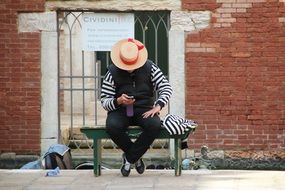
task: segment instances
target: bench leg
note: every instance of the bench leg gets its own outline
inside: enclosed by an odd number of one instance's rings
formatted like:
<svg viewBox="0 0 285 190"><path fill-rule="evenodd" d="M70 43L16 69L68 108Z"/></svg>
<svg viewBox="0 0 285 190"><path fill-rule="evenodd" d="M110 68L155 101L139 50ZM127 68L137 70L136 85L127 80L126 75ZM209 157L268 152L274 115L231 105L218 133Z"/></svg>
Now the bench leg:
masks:
<svg viewBox="0 0 285 190"><path fill-rule="evenodd" d="M93 149L94 167L93 171L95 176L97 177L101 175L101 139L94 139L93 142Z"/></svg>
<svg viewBox="0 0 285 190"><path fill-rule="evenodd" d="M181 139L179 139L175 138L174 140L175 158L175 176L180 176L181 174L181 164L182 160L181 156L182 158L181 153Z"/></svg>

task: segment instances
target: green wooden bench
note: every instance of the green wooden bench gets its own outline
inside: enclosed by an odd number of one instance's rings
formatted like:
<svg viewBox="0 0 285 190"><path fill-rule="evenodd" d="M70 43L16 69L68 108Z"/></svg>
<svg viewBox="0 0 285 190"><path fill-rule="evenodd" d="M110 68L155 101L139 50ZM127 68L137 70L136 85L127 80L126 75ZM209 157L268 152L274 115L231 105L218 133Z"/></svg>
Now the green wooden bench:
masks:
<svg viewBox="0 0 285 190"><path fill-rule="evenodd" d="M106 131L105 127L100 127L92 128L88 127L84 127L79 130L83 133L90 139L93 139L93 143L94 169L94 174L96 177L101 175L101 139L110 139L110 138ZM174 139L174 151L175 161L174 159L175 165L174 163L175 171L175 176L180 176L181 174L181 164L182 160L181 155L181 139L182 139L186 138L191 131L188 132L182 135L170 135L166 129L162 128L160 133L157 138L158 139ZM127 132L130 137L134 139L137 138L142 131L139 127L134 126L130 127Z"/></svg>

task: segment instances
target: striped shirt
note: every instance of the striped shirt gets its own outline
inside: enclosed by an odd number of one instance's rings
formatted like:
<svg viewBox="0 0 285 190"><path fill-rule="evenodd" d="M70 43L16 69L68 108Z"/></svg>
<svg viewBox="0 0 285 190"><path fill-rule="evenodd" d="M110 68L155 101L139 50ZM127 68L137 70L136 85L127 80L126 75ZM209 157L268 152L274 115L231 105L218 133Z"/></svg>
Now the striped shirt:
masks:
<svg viewBox="0 0 285 190"><path fill-rule="evenodd" d="M192 120L186 119L185 119L179 116L171 114L167 114L162 123L162 126L166 128L170 135L180 135L184 134L188 131L190 130L192 131L199 125Z"/></svg>
<svg viewBox="0 0 285 190"><path fill-rule="evenodd" d="M162 107L166 105L168 102L170 98L172 93L172 89L168 81L159 68L153 63L152 62L151 75L151 80L153 85L153 89L158 92L158 98L155 102L155 104L159 103ZM106 72L102 85L101 92L101 103L104 109L108 111L113 111L120 107L116 104L115 91L116 93L116 87L112 76L109 70Z"/></svg>

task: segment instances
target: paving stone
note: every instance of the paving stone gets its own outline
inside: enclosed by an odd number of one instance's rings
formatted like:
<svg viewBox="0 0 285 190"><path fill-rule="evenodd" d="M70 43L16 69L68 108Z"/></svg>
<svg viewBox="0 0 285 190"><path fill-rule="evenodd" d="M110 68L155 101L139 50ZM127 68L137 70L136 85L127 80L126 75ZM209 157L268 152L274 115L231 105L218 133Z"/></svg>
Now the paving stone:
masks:
<svg viewBox="0 0 285 190"><path fill-rule="evenodd" d="M181 177L174 177L174 170L148 170L142 175L137 174L135 170L132 170L129 177L121 177L120 170L116 169L117 170L103 170L101 177L94 177L92 170L61 170L59 175L54 177L45 177L47 170L0 170L0 190L16 190L20 189L29 190L67 190L65 189L76 190L84 188L84 190L121 190L119 189L128 190L146 190L150 189L154 190L158 189L169 190L210 190L230 190L281 190L285 185L285 172L283 171L229 170L183 170Z"/></svg>

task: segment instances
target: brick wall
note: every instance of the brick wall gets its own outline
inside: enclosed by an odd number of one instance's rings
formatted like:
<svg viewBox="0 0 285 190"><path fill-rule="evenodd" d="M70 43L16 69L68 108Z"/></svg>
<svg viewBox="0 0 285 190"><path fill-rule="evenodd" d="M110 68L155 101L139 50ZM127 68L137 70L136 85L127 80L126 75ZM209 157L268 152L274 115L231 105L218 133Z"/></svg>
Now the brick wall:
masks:
<svg viewBox="0 0 285 190"><path fill-rule="evenodd" d="M182 9L192 11L199 11L210 10L212 14L210 27L195 33L188 33L186 40L186 82L187 88L186 113L187 117L197 120L200 126L189 141L192 147L198 148L206 143L211 148L234 150L251 150L285 149L285 39L285 9L284 0L182 0ZM0 132L0 152L13 152L25 154L40 153L40 32L34 33L19 33L17 29L17 13L22 12L35 12L44 11L45 0L1 0L0 5Z"/></svg>
<svg viewBox="0 0 285 190"><path fill-rule="evenodd" d="M183 0L183 10L212 10L211 26L199 32L187 34L186 45L186 84L187 88L186 109L187 117L197 120L200 126L190 140L191 147L199 148L203 143L214 149L237 150L285 150L285 23L285 9L284 0L194 0Z"/></svg>
<svg viewBox="0 0 285 190"><path fill-rule="evenodd" d="M1 0L0 7L0 132L1 136L0 141L0 152L12 152L29 154L30 153L40 153L40 66L40 33L19 33L17 29L17 14L20 12L38 12L44 10L44 0Z"/></svg>

